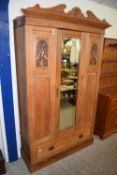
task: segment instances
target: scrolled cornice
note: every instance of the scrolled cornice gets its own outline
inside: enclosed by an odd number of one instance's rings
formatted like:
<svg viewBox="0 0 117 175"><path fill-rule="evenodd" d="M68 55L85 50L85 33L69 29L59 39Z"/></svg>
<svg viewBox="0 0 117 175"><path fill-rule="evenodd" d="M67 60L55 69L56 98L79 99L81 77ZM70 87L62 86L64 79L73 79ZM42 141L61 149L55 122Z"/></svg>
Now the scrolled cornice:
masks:
<svg viewBox="0 0 117 175"><path fill-rule="evenodd" d="M34 5L36 6L26 8L26 9L23 8L22 10L24 15L22 16L20 16L14 19L14 26L15 28L21 26L25 24L30 25L41 25L43 22L43 26L49 26L57 28L65 29L69 29L81 31L97 33L101 33L103 34L105 29L111 26L106 20L102 20L95 16L93 12L91 11L87 11L87 15L84 15L79 7L74 7L70 10L67 12L65 12L66 6L65 4L55 5L57 6L47 8L43 8L38 4Z"/></svg>
<svg viewBox="0 0 117 175"><path fill-rule="evenodd" d="M80 8L78 7L74 7L73 9L72 7L72 11L71 9L68 13L67 12L68 16L70 16L78 18L85 18Z"/></svg>
<svg viewBox="0 0 117 175"><path fill-rule="evenodd" d="M91 11L87 11L87 15L86 18L79 7L75 7L73 8L69 11L67 13L65 12L66 6L65 4L56 5L56 6L48 8L41 8L40 5L36 4L38 5L36 5L32 7L30 7L26 9L22 9L23 12L25 16L35 16L43 18L53 19L57 18L61 20L68 20L72 22L72 21L76 22L80 20L81 23L88 23L88 22L94 26L97 22L97 24L101 26L100 27L104 29L110 27L110 24L105 20L101 20L95 16L93 12Z"/></svg>

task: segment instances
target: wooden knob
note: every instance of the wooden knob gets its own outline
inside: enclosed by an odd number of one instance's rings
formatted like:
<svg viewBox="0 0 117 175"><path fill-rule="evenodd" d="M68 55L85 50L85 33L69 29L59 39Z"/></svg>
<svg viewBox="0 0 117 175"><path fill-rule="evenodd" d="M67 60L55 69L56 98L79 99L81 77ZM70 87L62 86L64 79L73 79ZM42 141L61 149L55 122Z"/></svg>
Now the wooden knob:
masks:
<svg viewBox="0 0 117 175"><path fill-rule="evenodd" d="M47 149L50 151L54 150L56 148L53 146L51 146Z"/></svg>
<svg viewBox="0 0 117 175"><path fill-rule="evenodd" d="M79 138L83 138L84 136L85 135L81 134L80 133Z"/></svg>

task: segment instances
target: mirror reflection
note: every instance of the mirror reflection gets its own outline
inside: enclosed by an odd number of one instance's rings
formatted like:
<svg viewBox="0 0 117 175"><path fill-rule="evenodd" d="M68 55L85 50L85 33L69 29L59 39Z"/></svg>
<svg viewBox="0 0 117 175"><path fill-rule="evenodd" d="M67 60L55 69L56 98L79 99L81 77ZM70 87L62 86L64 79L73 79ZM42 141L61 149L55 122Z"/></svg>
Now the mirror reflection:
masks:
<svg viewBox="0 0 117 175"><path fill-rule="evenodd" d="M74 126L75 122L75 112L77 96L78 80L79 61L80 55L80 39L72 38L64 38L62 44L62 50L61 69L61 80L60 105L60 130L63 130Z"/></svg>

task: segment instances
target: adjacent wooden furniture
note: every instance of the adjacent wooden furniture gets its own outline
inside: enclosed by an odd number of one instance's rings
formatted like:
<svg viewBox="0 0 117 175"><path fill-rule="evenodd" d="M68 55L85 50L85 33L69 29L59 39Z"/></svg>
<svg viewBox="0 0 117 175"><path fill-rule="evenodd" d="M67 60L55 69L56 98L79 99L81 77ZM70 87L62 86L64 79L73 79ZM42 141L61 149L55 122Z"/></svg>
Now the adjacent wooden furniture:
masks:
<svg viewBox="0 0 117 175"><path fill-rule="evenodd" d="M99 93L98 104L97 113L96 124L95 129L97 134L103 139L112 134L113 133L117 132L117 87L110 87L112 88L108 88L100 90Z"/></svg>
<svg viewBox="0 0 117 175"><path fill-rule="evenodd" d="M101 70L100 85L100 89L105 88L116 86L117 86L117 39L105 38L104 41L103 56Z"/></svg>
<svg viewBox="0 0 117 175"><path fill-rule="evenodd" d="M0 152L0 175L7 173L6 172L5 166L5 162L1 149Z"/></svg>
<svg viewBox="0 0 117 175"><path fill-rule="evenodd" d="M98 101L97 114L95 128L95 133L96 133L103 139L108 136L117 131L117 40L115 39L113 39L105 38L104 42L103 55L101 71L100 84L99 96Z"/></svg>
<svg viewBox="0 0 117 175"><path fill-rule="evenodd" d="M96 105L100 72L104 30L110 26L105 20L101 21L90 11L87 12L87 18L82 14L81 10L77 7L66 13L64 11L66 5L59 5L55 7L46 9L41 8L37 5L24 10L23 8L24 16L19 17L14 20L16 53L17 75L18 82L19 102L20 117L21 125L22 155L31 172L35 170L51 163L67 155L92 143L93 139L92 137L95 118ZM75 91L74 96L74 103L69 100L69 94L67 93L64 95L61 89L61 82L65 83L61 79L61 75L62 43L66 44L67 40L80 44L80 62L75 63L73 68L71 63L71 69L73 69L79 64L78 71L75 71L75 77L72 72L72 80L77 76L76 88L70 89ZM61 97L69 102L75 115L75 119L72 126L64 129L60 127L60 113L61 105L60 101ZM71 77L69 73L67 80ZM66 71L64 75L67 76ZM73 46L72 51L75 46ZM70 54L70 59L72 59Z"/></svg>

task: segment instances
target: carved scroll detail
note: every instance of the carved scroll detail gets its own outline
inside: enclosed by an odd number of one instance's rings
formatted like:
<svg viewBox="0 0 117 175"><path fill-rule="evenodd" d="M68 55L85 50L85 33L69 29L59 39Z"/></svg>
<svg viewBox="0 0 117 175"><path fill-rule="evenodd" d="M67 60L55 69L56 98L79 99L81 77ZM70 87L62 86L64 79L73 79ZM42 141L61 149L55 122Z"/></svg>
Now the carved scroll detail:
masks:
<svg viewBox="0 0 117 175"><path fill-rule="evenodd" d="M91 47L90 58L90 63L91 65L95 65L97 61L97 59L98 47L96 43L93 43Z"/></svg>
<svg viewBox="0 0 117 175"><path fill-rule="evenodd" d="M73 7L75 8L71 8L73 9L69 11L68 14L69 15L74 17L78 17L85 18L80 8L78 7Z"/></svg>
<svg viewBox="0 0 117 175"><path fill-rule="evenodd" d="M88 22L94 26L96 25L97 28L97 24L100 28L104 29L110 26L109 23L106 22L106 20L101 20L96 17L93 13L94 12L88 11L87 10L87 15L88 15L86 18L79 7L74 7L73 9L66 13L64 11L66 7L66 5L65 4L61 4L53 7L47 8L42 8L38 5L33 6L35 7L30 7L26 9L22 9L22 10L25 15L26 17L26 15L35 16L43 18L56 20L73 22L75 23L80 22L85 24L89 23Z"/></svg>
<svg viewBox="0 0 117 175"><path fill-rule="evenodd" d="M36 11L40 12L38 11L43 12L41 11L45 12L48 12L53 13L51 12L55 13L54 12L58 13L62 14L61 13L65 14L64 10L66 7L66 5L65 4L61 4L53 7L47 8L41 8L39 4L36 4L35 6L27 8L28 9L23 9L21 10L25 13L23 14L27 14L27 12L31 12L32 10L32 12Z"/></svg>
<svg viewBox="0 0 117 175"><path fill-rule="evenodd" d="M50 8L48 8L48 10L55 11L55 12L64 13L65 15L64 9L65 11L66 5L64 4L60 4L62 5L58 5L54 7Z"/></svg>
<svg viewBox="0 0 117 175"><path fill-rule="evenodd" d="M38 4L36 4L36 5L32 7L29 7L26 9L32 11L41 9L40 5ZM22 11L25 11L25 9L22 9Z"/></svg>
<svg viewBox="0 0 117 175"><path fill-rule="evenodd" d="M47 40L43 39L38 39L38 41L36 45L36 66L41 67L47 67L48 65L48 44Z"/></svg>
<svg viewBox="0 0 117 175"><path fill-rule="evenodd" d="M91 20L102 21L96 17L93 13L94 12L92 12L88 10L87 13L88 17L87 18Z"/></svg>

